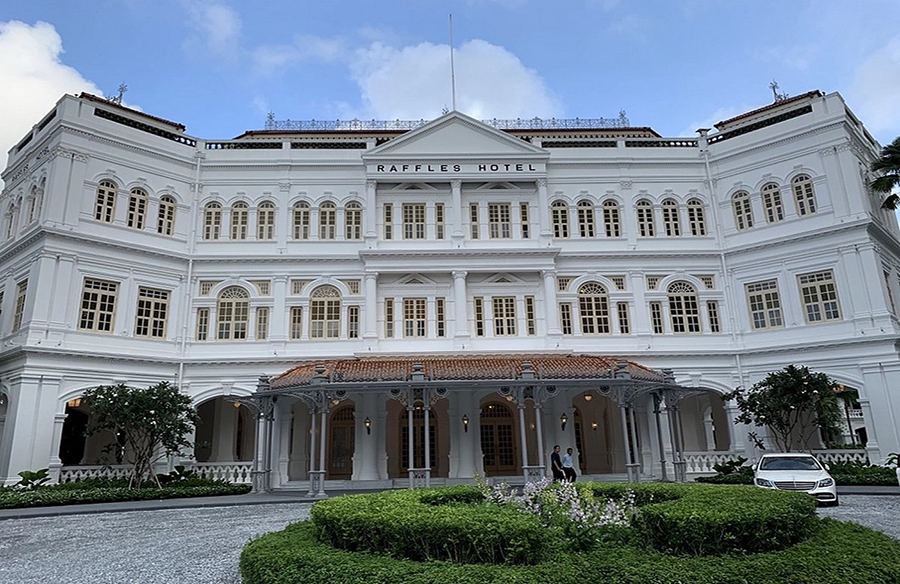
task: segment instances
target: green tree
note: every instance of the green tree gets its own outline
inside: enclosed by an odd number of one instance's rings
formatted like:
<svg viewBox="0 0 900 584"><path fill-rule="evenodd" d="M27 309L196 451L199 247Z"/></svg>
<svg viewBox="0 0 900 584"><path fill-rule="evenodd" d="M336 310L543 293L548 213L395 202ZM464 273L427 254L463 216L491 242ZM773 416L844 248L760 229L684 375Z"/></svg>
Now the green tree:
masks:
<svg viewBox="0 0 900 584"><path fill-rule="evenodd" d="M128 485L139 489L145 477L156 479L152 466L166 455L181 454L181 449L190 445L186 437L198 422L199 417L192 405L190 398L168 382L162 382L144 389L130 387L123 384L96 387L86 391L83 397L84 403L91 408L92 415L86 431L88 435L110 430L117 439L110 447L117 448L123 447L123 455L126 462L133 466Z"/></svg>
<svg viewBox="0 0 900 584"><path fill-rule="evenodd" d="M900 186L900 136L890 144L883 147L879 158L872 163L871 170L879 175L873 180L870 185L874 192L887 195L882 203L882 207L886 209L895 210L900 206L900 194L894 193L894 189Z"/></svg>
<svg viewBox="0 0 900 584"><path fill-rule="evenodd" d="M781 451L789 451L797 442L805 450L810 450L810 441L821 428L824 438L839 434L840 410L837 394L838 384L823 373L811 373L808 368L790 365L779 371L770 373L761 381L755 384L749 391L739 388L722 396L723 400L729 401L734 400L740 412L734 421L769 428L776 447ZM750 433L751 438L762 448L762 442L755 433Z"/></svg>

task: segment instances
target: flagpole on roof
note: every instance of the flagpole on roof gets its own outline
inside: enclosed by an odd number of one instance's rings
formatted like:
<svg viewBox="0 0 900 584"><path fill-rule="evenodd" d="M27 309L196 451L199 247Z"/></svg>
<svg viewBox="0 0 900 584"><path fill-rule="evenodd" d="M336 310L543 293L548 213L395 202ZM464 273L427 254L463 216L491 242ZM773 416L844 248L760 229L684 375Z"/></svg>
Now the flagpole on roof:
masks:
<svg viewBox="0 0 900 584"><path fill-rule="evenodd" d="M450 32L450 53L451 75L451 103L452 111L456 111L456 97L455 74L454 56L453 33L453 28L452 13L449 16Z"/></svg>

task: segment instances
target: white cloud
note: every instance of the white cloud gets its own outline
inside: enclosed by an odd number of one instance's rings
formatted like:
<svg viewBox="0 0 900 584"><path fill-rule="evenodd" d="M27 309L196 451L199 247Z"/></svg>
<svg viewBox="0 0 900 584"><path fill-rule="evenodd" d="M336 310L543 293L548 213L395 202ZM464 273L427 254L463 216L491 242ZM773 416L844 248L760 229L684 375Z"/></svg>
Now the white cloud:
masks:
<svg viewBox="0 0 900 584"><path fill-rule="evenodd" d="M880 48L868 56L857 69L854 83L848 94L850 105L865 122L867 127L875 134L887 134L878 139L883 142L892 140L894 135L900 133L900 109L897 105L900 94L900 35L893 38Z"/></svg>
<svg viewBox="0 0 900 584"><path fill-rule="evenodd" d="M359 118L400 119L429 119L439 116L443 108L451 106L451 91L449 46L427 43L396 49L377 42L364 49L358 50L350 69L362 92L362 111L354 112ZM477 118L551 117L560 115L562 108L535 70L528 68L514 55L502 47L480 40L472 40L460 45L455 52L457 110Z"/></svg>
<svg viewBox="0 0 900 584"><path fill-rule="evenodd" d="M187 10L190 18L190 24L195 30L198 36L187 40L186 47L192 51L199 43L206 51L215 56L233 60L239 55L242 23L240 18L236 11L229 7L214 1L194 0L183 0L183 4Z"/></svg>
<svg viewBox="0 0 900 584"><path fill-rule="evenodd" d="M343 39L337 38L330 39L309 35L296 35L290 45L266 45L256 48L253 52L253 61L255 70L259 73L268 74L292 65L306 61L331 63L347 59L350 54Z"/></svg>
<svg viewBox="0 0 900 584"><path fill-rule="evenodd" d="M52 24L37 22L34 26L18 21L0 22L0 85L3 89L3 107L4 115L0 115L0 142L5 168L5 153L21 139L54 105L65 93L77 94L83 91L102 96L102 91L71 67L66 65L59 59L63 51L62 40Z"/></svg>

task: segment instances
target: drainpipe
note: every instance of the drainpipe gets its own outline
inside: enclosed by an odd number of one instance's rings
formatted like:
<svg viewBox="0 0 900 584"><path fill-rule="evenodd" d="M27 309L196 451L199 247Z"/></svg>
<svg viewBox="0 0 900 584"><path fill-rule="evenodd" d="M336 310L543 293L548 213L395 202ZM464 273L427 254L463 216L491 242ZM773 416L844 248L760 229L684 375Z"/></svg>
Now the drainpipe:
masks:
<svg viewBox="0 0 900 584"><path fill-rule="evenodd" d="M187 279L185 284L183 316L177 378L177 384L180 389L183 382L184 372L184 361L186 353L186 347L188 332L188 326L192 312L192 290L191 283L193 275L194 254L196 249L197 224L198 218L195 212L199 198L200 190L200 178L202 159L206 156L198 149L195 153L195 173L192 187L193 193L190 212L191 224L187 247L188 259Z"/></svg>
<svg viewBox="0 0 900 584"><path fill-rule="evenodd" d="M736 312L735 301L735 296L732 292L732 283L728 275L728 265L724 245L724 237L722 233L721 222L719 220L716 191L713 180L709 160L709 145L707 136L710 129L697 129L699 136L700 155L704 160L707 186L711 201L715 206L715 227L716 239L725 288L726 301L729 313L729 324L734 352L735 365L738 373L740 385L744 385L744 376L741 356L737 346L738 342L737 331L735 319ZM731 448L735 447L734 442L733 432L731 432Z"/></svg>

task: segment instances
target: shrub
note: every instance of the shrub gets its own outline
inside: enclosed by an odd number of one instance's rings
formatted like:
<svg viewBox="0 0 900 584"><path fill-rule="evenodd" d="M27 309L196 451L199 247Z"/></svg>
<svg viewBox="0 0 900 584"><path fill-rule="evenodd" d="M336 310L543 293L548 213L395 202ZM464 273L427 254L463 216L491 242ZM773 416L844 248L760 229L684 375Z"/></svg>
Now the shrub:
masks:
<svg viewBox="0 0 900 584"><path fill-rule="evenodd" d="M833 477L838 485L882 485L891 486L896 485L897 481L896 474L893 469L881 466L868 464L857 461L850 462L836 462L830 464L830 473Z"/></svg>
<svg viewBox="0 0 900 584"><path fill-rule="evenodd" d="M244 584L330 584L334 582L345 584L500 584L584 584L588 582L602 582L606 584L747 584L864 584L900 582L900 542L860 526L826 519L820 520L811 538L795 546L774 553L690 558L671 556L632 545L604 547L587 554L572 553L555 555L538 564L525 566L493 565L458 565L446 562L418 562L373 554L348 552L318 541L311 522L296 523L282 531L257 538L246 545L239 561Z"/></svg>
<svg viewBox="0 0 900 584"><path fill-rule="evenodd" d="M246 485L235 485L222 481L215 481L196 479L181 482L174 486L137 489L127 487L127 480L99 479L92 479L87 481L44 486L31 490L0 489L0 508L15 508L110 502L229 495L249 493L250 487Z"/></svg>

